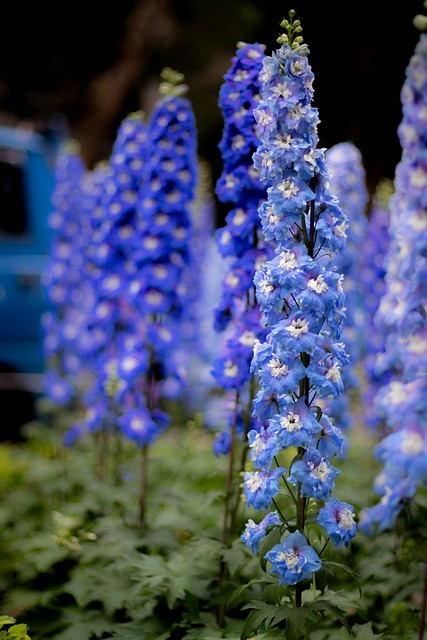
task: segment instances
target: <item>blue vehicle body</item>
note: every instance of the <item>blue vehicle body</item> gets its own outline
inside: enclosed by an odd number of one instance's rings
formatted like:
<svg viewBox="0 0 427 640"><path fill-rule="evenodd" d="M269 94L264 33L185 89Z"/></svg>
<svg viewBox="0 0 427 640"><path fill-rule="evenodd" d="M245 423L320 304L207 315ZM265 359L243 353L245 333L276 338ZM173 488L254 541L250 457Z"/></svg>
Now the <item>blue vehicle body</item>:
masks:
<svg viewBox="0 0 427 640"><path fill-rule="evenodd" d="M46 308L42 282L42 275L46 267L50 241L50 232L48 224L53 186L53 175L57 144L54 140L35 132L13 127L0 127L0 389L11 389L17 386L36 393L41 391L44 366L42 326L42 316Z"/></svg>

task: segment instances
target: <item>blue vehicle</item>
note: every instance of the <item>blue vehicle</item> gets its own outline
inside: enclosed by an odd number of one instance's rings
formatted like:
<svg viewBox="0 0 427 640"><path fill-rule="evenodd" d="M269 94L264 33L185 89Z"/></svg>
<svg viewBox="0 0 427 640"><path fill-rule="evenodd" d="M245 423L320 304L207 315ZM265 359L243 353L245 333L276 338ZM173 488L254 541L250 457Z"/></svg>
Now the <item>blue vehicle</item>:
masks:
<svg viewBox="0 0 427 640"><path fill-rule="evenodd" d="M44 366L42 328L42 316L45 310L45 302L41 278L46 266L50 240L48 221L50 211L55 158L58 145L54 138L22 128L0 126L0 391L11 412L20 408L11 406L11 398L23 398L16 392L24 392L33 396L42 392Z"/></svg>

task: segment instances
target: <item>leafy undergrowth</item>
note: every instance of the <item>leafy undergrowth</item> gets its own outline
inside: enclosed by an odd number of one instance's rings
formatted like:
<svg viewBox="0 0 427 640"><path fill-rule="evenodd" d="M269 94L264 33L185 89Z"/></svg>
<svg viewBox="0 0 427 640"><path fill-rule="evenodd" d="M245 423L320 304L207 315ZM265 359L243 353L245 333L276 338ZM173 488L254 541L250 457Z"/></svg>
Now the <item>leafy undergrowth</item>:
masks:
<svg viewBox="0 0 427 640"><path fill-rule="evenodd" d="M93 436L82 439L66 450L62 445L62 429L38 423L28 425L25 443L0 445L0 582L1 612L28 626L30 639L87 640L110 638L125 640L235 640L252 637L248 618L256 616L265 629L256 636L260 640L275 638L299 639L305 616L312 617L310 640L417 639L424 567L426 508L403 512L395 531L367 537L359 532L348 549L326 548L324 566L316 577L316 586L302 616L267 601L253 610L260 593L258 582L271 578L239 538L251 513L242 503L235 530L227 543L221 542L227 457L212 455L213 435L194 419L168 429L150 449L147 467L148 485L145 500L145 526L139 525L142 458L138 447L117 437L106 441ZM372 487L377 470L372 458L373 437L359 429L351 434L347 459L340 461L341 474L336 483L336 497L354 504L356 513L376 500ZM282 614L284 618L282 630L268 622ZM322 608L326 595L330 604Z"/></svg>

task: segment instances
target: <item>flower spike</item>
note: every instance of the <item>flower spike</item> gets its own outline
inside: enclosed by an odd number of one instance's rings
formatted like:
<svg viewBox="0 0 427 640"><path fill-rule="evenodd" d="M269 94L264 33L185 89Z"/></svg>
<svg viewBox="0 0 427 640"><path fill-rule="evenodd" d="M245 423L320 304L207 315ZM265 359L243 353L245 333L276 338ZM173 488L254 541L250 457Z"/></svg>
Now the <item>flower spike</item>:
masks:
<svg viewBox="0 0 427 640"><path fill-rule="evenodd" d="M170 96L176 97L181 96L187 93L188 89L188 85L183 84L184 76L183 74L169 67L165 67L160 74L162 81L159 86L159 93L164 96Z"/></svg>
<svg viewBox="0 0 427 640"><path fill-rule="evenodd" d="M289 11L289 20L283 19L279 25L287 31L276 39L279 44L286 44L295 49L300 46L303 42L303 37L299 35L302 31L302 27L299 19L293 20L296 12L293 9Z"/></svg>

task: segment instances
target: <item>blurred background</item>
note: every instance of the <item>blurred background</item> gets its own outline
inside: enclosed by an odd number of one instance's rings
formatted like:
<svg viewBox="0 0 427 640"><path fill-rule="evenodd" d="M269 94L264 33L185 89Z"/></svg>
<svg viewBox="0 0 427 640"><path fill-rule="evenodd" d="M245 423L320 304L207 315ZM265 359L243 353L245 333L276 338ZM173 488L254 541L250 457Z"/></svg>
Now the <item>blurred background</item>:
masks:
<svg viewBox="0 0 427 640"><path fill-rule="evenodd" d="M217 147L221 137L222 121L217 103L219 87L239 41L264 43L267 55L276 49L281 20L294 8L302 23L304 40L310 49L310 63L315 76L315 106L319 109L321 146L327 147L348 139L358 146L365 160L368 181L371 190L382 176L393 177L400 150L396 129L401 118L400 92L406 67L419 35L412 22L415 15L423 11L422 0L409 0L399 4L397 12L389 3L361 0L353 2L302 0L269 3L264 0L126 0L108 3L92 0L61 3L46 0L42 2L7 2L2 6L2 32L0 40L0 123L19 122L40 131L66 123L71 135L79 140L88 168L108 156L120 121L131 111L142 109L149 113L155 99L161 69L168 65L184 74L198 123L200 154L210 162L215 179L221 172L221 160Z"/></svg>
<svg viewBox="0 0 427 640"><path fill-rule="evenodd" d="M40 391L43 366L40 320L44 302L40 279L45 263L48 239L46 222L49 211L56 144L65 137L77 139L88 170L109 157L119 124L131 112L143 109L148 119L157 99L161 70L168 66L184 74L197 122L199 154L210 169L213 188L223 169L218 145L222 136L223 122L218 103L218 93L239 41L264 44L268 55L277 49L281 21L293 8L301 21L303 38L310 50L309 60L314 74L314 104L318 109L320 146L327 148L339 142L352 141L360 150L364 160L368 189L371 195L381 178L392 178L402 153L396 130L402 118L400 95L406 69L420 34L413 25L414 15L423 12L422 1L406 0L395 13L386 3L364 0L353 2L302 0L269 4L264 0L122 0L108 3L97 0L76 0L72 3L40 2L3 2L0 47L0 395L7 419L0 427L0 439L16 437L18 427L34 416L33 396ZM216 227L223 226L227 210L216 200Z"/></svg>

